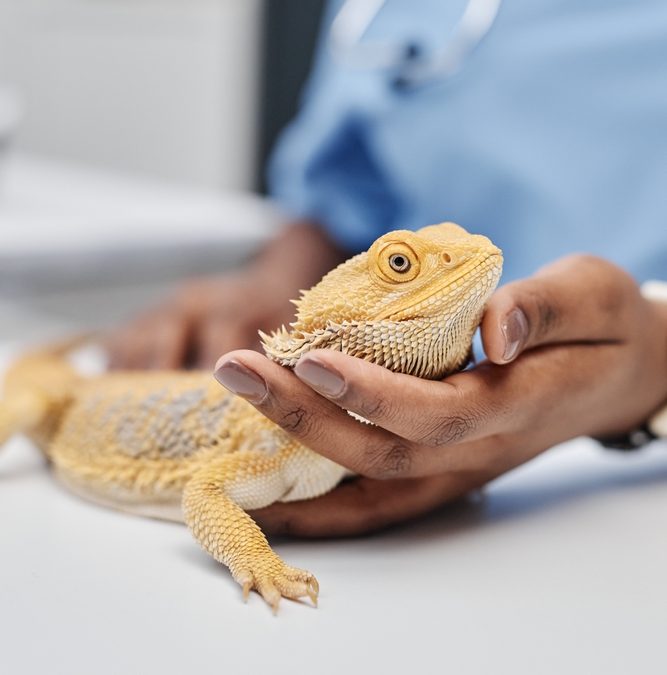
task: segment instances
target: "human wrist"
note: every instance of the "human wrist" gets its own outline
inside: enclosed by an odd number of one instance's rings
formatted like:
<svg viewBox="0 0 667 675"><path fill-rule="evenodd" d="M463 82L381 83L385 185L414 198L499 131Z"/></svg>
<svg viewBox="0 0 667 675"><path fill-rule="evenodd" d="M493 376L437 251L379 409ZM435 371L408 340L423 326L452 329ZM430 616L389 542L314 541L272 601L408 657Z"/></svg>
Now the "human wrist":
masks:
<svg viewBox="0 0 667 675"><path fill-rule="evenodd" d="M647 422L647 428L656 436L666 438L667 434L667 282L649 281L642 286L642 295L651 303L651 307L655 314L659 328L660 338L660 361L659 369L662 374L664 385L664 394L662 403L658 408L649 418Z"/></svg>
<svg viewBox="0 0 667 675"><path fill-rule="evenodd" d="M647 309L647 328L654 341L651 348L650 366L658 383L658 389L653 407L642 423L628 431L617 435L597 437L598 441L607 448L618 450L637 450L653 440L662 437L667 437L667 283L651 281L641 286L641 293Z"/></svg>

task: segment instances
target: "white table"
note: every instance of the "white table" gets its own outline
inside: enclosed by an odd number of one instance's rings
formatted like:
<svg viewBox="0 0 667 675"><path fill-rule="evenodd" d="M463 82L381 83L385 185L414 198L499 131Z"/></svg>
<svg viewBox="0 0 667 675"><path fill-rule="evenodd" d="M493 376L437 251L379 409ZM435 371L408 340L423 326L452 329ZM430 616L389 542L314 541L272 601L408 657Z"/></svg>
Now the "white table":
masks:
<svg viewBox="0 0 667 675"><path fill-rule="evenodd" d="M277 619L255 594L245 607L239 590L226 571L201 552L184 527L125 515L84 503L54 483L40 455L26 442L17 438L0 455L0 672L10 674L88 675L278 673L390 673L665 674L667 665L664 643L667 616L667 443L657 444L631 457L600 450L592 441L578 440L554 450L491 485L481 503L445 510L425 520L371 537L351 540L275 542L277 551L293 564L315 571L322 586L320 609L283 600ZM9 358L8 346L0 354Z"/></svg>

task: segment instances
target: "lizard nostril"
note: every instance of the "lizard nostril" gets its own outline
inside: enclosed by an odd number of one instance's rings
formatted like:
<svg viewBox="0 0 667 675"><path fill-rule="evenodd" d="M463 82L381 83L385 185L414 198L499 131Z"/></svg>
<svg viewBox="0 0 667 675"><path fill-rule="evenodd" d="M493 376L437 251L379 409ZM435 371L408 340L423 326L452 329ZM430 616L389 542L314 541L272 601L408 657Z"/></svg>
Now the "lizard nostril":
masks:
<svg viewBox="0 0 667 675"><path fill-rule="evenodd" d="M450 264L453 260L452 256L447 252L446 251L442 253L442 259L446 264Z"/></svg>

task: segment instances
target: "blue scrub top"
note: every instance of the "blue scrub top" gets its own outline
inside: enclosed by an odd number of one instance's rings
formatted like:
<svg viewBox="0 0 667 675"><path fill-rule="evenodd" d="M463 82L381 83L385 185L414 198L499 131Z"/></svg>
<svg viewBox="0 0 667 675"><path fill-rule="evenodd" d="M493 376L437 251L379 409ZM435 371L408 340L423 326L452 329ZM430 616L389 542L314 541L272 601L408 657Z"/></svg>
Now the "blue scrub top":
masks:
<svg viewBox="0 0 667 675"><path fill-rule="evenodd" d="M598 254L623 266L639 279L667 277L667 1L651 0L504 0L494 25L454 76L407 88L396 84L399 68L377 69L358 67L337 56L329 41L329 24L343 2L335 0L326 13L317 59L296 120L284 131L269 166L270 191L294 216L313 219L325 226L336 241L350 251L361 250L384 231L451 220L492 238L506 253L504 281L528 275L539 266L576 250ZM363 39L418 45L420 59L439 52L467 4L462 0L388 0Z"/></svg>

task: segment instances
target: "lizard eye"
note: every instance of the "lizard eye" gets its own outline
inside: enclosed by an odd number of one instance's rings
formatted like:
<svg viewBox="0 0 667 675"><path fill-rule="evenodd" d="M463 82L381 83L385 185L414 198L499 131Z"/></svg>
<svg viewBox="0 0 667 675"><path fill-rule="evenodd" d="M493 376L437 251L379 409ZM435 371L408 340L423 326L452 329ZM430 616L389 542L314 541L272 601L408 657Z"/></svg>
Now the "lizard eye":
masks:
<svg viewBox="0 0 667 675"><path fill-rule="evenodd" d="M403 283L411 281L418 276L420 269L420 261L414 249L405 242L401 241L390 241L380 248L376 255L372 256L372 268L376 275L385 281L393 283Z"/></svg>
<svg viewBox="0 0 667 675"><path fill-rule="evenodd" d="M398 254L394 254L389 257L389 265L395 272L402 273L409 271L411 264L409 259L405 256L399 253Z"/></svg>

